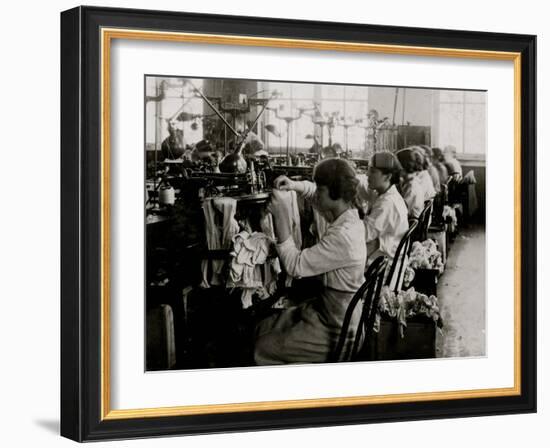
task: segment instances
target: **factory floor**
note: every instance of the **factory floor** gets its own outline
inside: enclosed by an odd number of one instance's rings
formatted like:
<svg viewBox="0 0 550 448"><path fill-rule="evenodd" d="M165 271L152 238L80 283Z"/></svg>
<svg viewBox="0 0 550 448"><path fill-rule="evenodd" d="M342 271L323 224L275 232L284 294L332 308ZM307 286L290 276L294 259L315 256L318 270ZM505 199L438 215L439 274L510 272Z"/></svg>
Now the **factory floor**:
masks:
<svg viewBox="0 0 550 448"><path fill-rule="evenodd" d="M450 249L445 271L439 279L437 293L444 325L441 331L436 331L436 357L459 357L484 356L486 352L485 332L486 318L485 273L485 233L484 226L472 224L461 229ZM258 318L242 311L239 298L235 294L227 295L227 291L222 288L212 288L208 290L197 289L190 300L189 313L185 328L176 329L176 334L182 335L177 342L177 364L172 368L181 369L210 368L247 366L252 364L253 322ZM175 319L180 325L183 319Z"/></svg>
<svg viewBox="0 0 550 448"><path fill-rule="evenodd" d="M484 226L474 224L462 229L451 246L445 271L439 280L437 290L444 327L436 336L436 357L459 357L484 356L486 352L485 330L486 326L485 267L485 231Z"/></svg>

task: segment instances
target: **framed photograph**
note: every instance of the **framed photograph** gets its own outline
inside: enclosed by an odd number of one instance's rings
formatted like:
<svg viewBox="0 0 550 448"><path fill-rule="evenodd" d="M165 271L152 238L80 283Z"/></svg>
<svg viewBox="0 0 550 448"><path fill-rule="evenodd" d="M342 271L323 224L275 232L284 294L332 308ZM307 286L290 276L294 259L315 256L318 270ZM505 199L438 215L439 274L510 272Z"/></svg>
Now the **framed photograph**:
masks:
<svg viewBox="0 0 550 448"><path fill-rule="evenodd" d="M536 412L536 119L535 36L510 34L88 7L61 12L61 274L61 435L83 441Z"/></svg>

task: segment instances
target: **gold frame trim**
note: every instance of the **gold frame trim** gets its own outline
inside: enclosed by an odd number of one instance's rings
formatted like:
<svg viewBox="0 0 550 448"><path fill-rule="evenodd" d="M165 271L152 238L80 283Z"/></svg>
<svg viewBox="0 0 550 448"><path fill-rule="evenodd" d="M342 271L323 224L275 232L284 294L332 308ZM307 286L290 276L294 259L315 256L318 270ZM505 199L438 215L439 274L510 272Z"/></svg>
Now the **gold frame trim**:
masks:
<svg viewBox="0 0 550 448"><path fill-rule="evenodd" d="M266 38L239 36L148 31L129 29L101 28L101 35L101 186L101 259L102 263L101 274L101 420L193 415L255 411L293 409L439 400L515 396L521 394L521 264L521 66L521 53L445 48L391 45L312 40ZM254 402L207 405L195 405L153 408L114 410L110 408L110 376L110 159L110 51L112 39L146 40L224 45L253 46L334 51L378 53L421 56L500 60L514 61L514 209L515 215L514 224L514 387L503 388L364 396Z"/></svg>

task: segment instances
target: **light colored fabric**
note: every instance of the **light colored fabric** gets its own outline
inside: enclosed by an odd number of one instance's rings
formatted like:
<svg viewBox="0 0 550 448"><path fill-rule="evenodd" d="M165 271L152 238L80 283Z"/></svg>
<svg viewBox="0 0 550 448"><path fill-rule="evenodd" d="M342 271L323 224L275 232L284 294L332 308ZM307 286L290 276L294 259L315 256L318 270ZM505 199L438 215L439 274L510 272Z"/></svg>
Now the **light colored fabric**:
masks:
<svg viewBox="0 0 550 448"><path fill-rule="evenodd" d="M301 249L302 245L302 241L301 224L299 207L297 195L295 191L279 191L280 198L287 203L287 207L290 212L288 219L289 219L291 233L292 239L296 247ZM293 276L291 273L287 272L285 284L286 288L292 286ZM312 184L309 181L308 184ZM312 187L315 187L314 183ZM310 196L304 196L307 198Z"/></svg>
<svg viewBox="0 0 550 448"><path fill-rule="evenodd" d="M264 284L269 290L269 295L273 294L276 285L277 277L281 270L279 259L276 256L268 259L267 263L264 266ZM263 233L269 237L271 241L275 241L276 239L274 231L273 217L270 213L266 213L260 222L260 226Z"/></svg>
<svg viewBox="0 0 550 448"><path fill-rule="evenodd" d="M424 209L425 191L418 178L414 173L405 175L400 185L400 192L407 206L409 218L417 219Z"/></svg>
<svg viewBox="0 0 550 448"><path fill-rule="evenodd" d="M239 230L239 226L235 218L237 203L236 199L225 197L207 199L203 205L203 211L205 219L206 235L208 250L230 249L233 243L233 238ZM208 288L212 285L219 285L223 283L221 276L222 271L225 264L224 260L211 260L211 270L209 270L209 260L203 260L201 265L202 273L202 281L200 286L204 288Z"/></svg>
<svg viewBox="0 0 550 448"><path fill-rule="evenodd" d="M290 237L276 247L285 271L296 277L322 276L322 282L325 287L321 296L299 306L290 308L277 315L263 320L257 327L255 350L254 354L256 363L262 365L273 364L326 362L329 356L335 348L340 332L344 316L351 299L364 281L364 269L366 258L366 247L364 225L359 218L357 210L349 209L328 225L325 233L318 244L300 251ZM361 309L357 307L352 319L346 346L353 340Z"/></svg>
<svg viewBox="0 0 550 448"><path fill-rule="evenodd" d="M242 289L241 301L244 309L252 305L252 298L255 293L261 298L259 299L264 299L274 292L278 272L275 271L275 265L268 262L268 257L272 240L265 234L261 232L255 232L251 234L247 231L243 231L234 236L233 240L234 248L231 254L232 256L228 278L226 286L230 288L238 287Z"/></svg>
<svg viewBox="0 0 550 448"><path fill-rule="evenodd" d="M239 225L235 218L237 206L237 202L235 199L227 197L222 197L218 198L213 198L211 202L218 212L220 212L223 216L223 220L221 236L221 249L227 249L232 247L233 239L239 230Z"/></svg>
<svg viewBox="0 0 550 448"><path fill-rule="evenodd" d="M424 201L432 199L435 197L436 193L432 179L430 175L427 170L424 170L419 172L417 176L424 191Z"/></svg>
<svg viewBox="0 0 550 448"><path fill-rule="evenodd" d="M408 221L408 211L405 202L393 184L386 192L380 195L369 208L369 212L364 219L367 243L378 241L378 246L375 252L368 251L368 255L367 266L379 256L387 256L390 260L390 264L394 256L398 246L402 238L408 230L409 226Z"/></svg>
<svg viewBox="0 0 550 448"><path fill-rule="evenodd" d="M279 195L281 199L287 203L287 206L290 211L290 215L289 217L290 223L291 233L293 240L297 247L302 248L302 237L300 223L300 216L298 203L297 199L297 195L295 191L278 191Z"/></svg>

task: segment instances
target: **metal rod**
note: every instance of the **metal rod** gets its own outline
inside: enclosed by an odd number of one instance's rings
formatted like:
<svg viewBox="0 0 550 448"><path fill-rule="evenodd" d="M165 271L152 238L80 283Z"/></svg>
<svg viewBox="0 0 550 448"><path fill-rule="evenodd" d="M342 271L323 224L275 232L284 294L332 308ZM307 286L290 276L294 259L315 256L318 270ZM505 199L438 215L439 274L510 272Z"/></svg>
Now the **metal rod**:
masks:
<svg viewBox="0 0 550 448"><path fill-rule="evenodd" d="M290 123L288 120L286 123L286 131L287 135L286 142L286 148L287 164L289 164L290 166L289 159L289 139L290 135L289 134Z"/></svg>
<svg viewBox="0 0 550 448"><path fill-rule="evenodd" d="M392 120L392 125L395 125L395 120L397 104L399 89L400 88L396 88L394 98L394 104Z"/></svg>
<svg viewBox="0 0 550 448"><path fill-rule="evenodd" d="M242 138L239 148L243 145L248 135L256 125L259 119L262 115L266 109L267 106L271 98L267 99L261 110L250 127L248 129L243 135Z"/></svg>
<svg viewBox="0 0 550 448"><path fill-rule="evenodd" d="M201 97L216 114L231 131L236 137L239 137L239 134L233 127L217 109L207 97L197 88L189 81L188 81L191 85L195 92L198 93Z"/></svg>
<svg viewBox="0 0 550 448"><path fill-rule="evenodd" d="M406 89L403 89L403 102L402 119L402 125L406 124L405 123L405 118L406 100Z"/></svg>

